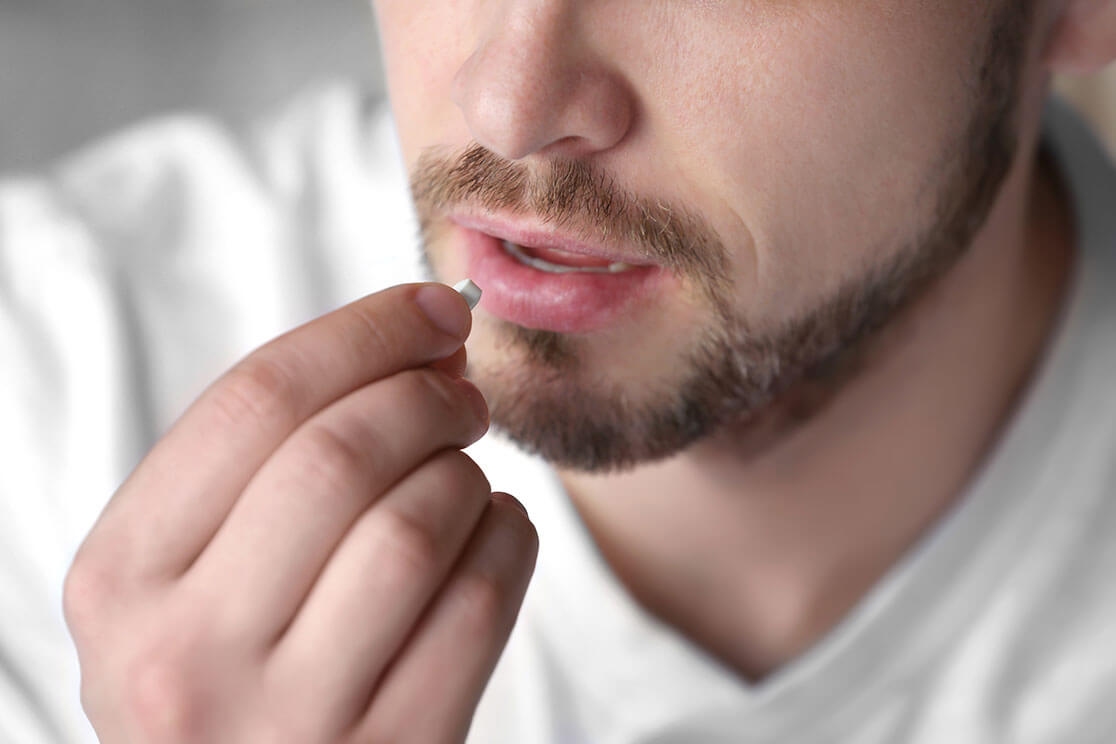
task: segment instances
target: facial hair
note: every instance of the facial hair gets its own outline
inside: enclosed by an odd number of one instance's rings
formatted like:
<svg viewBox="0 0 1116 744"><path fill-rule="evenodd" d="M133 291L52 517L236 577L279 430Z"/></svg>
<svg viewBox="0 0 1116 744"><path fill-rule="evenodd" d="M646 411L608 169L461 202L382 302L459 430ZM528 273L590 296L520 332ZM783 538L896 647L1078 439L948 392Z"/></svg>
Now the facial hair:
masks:
<svg viewBox="0 0 1116 744"><path fill-rule="evenodd" d="M537 169L505 160L476 144L455 156L431 149L422 155L412 177L412 190L421 223L427 268L436 275L434 255L447 210L462 205L532 217L574 233L587 242L606 239L636 246L644 258L669 270L708 308L711 321L697 333L682 362L683 379L669 386L632 388L585 363L577 336L499 322L495 327L515 364L481 366L473 377L489 401L492 424L524 447L560 467L591 472L617 471L670 456L728 426L757 421L793 392L822 387L829 396L848 378L847 371L882 330L960 259L983 224L1012 165L1017 147L1016 118L1033 3L1008 1L995 13L989 35L974 66L971 115L949 152L944 153L931 225L891 255L891 260L864 273L803 315L774 331L758 332L733 307L734 286L729 274L729 250L697 211L628 193L602 172L583 161L556 159Z"/></svg>

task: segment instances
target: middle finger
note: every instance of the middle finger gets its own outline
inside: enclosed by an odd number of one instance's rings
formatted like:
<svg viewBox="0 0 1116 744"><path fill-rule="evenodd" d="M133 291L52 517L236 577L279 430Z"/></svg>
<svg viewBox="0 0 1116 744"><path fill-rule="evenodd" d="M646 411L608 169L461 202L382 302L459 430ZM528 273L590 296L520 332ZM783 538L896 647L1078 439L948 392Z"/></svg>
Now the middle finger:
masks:
<svg viewBox="0 0 1116 744"><path fill-rule="evenodd" d="M409 634L428 602L449 573L490 500L490 486L481 469L465 454L457 450L444 450L411 474L362 514L338 546L289 628L284 631L268 661L268 682L283 707L301 710L302 723L317 733L316 739L333 741L342 729L360 718L372 688ZM302 707L309 689L317 701L311 710Z"/></svg>

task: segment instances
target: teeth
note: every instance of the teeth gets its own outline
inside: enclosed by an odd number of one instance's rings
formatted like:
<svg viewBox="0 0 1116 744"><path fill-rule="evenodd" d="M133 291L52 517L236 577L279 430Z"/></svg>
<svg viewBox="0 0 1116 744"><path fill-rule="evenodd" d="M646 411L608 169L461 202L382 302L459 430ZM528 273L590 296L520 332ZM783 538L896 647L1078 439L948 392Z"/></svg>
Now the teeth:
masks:
<svg viewBox="0 0 1116 744"><path fill-rule="evenodd" d="M534 256L528 255L519 245L503 240L502 245L505 251L521 263L549 273L618 273L632 269L634 266L621 262L615 262L606 267L578 267L555 264Z"/></svg>

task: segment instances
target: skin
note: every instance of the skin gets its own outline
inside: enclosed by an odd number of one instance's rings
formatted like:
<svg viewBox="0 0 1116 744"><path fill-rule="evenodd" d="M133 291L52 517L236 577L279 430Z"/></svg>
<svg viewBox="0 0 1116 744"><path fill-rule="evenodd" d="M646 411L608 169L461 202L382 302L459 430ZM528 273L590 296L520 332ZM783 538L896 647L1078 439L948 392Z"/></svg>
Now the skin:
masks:
<svg viewBox="0 0 1116 744"><path fill-rule="evenodd" d="M606 559L639 602L751 680L764 676L817 641L961 494L1021 392L1053 326L1071 259L1072 229L1054 172L1037 164L1038 122L1051 70L1072 68L1083 16L1111 24L1109 3L1037 3L1010 71L1010 160L987 209L973 212L979 226L945 276L886 317L882 330L859 345L833 378L793 386L674 449L598 458L566 448L620 401L671 401L688 378L692 340L718 324L716 309L682 280L609 328L568 338L524 334L478 312L469 371L492 405L494 423L556 463L566 488ZM810 314L935 231L955 154L963 147L973 112L987 95L978 82L992 34L1004 30L996 3L749 3L493 2L423 3L382 0L376 3L403 152L421 197L431 154L462 152L474 143L542 178L553 163L568 160L589 164L631 193L699 215L727 249L732 314L750 331L768 336ZM465 274L464 264L438 220L455 205L421 202L430 266L443 281ZM499 205L493 215L530 213L532 204ZM632 426L632 443L647 442L648 430ZM548 440L546 430L569 432Z"/></svg>
<svg viewBox="0 0 1116 744"><path fill-rule="evenodd" d="M477 336L502 346L499 365L482 353L473 373L491 397L494 421L514 438L560 466L591 471L617 470L675 454L726 425L747 433L753 445L773 441L782 429L813 414L855 371L874 334L963 254L1001 185L1017 143L1015 121L1017 81L1025 55L1030 3L1005 3L991 14L969 63L971 81L959 76L970 110L940 138L920 187L907 206L910 213L930 216L890 237L881 235L859 269L823 288L809 305L770 322L758 317L739 296L739 288L760 269L746 261L751 254L782 262L808 246L774 240L744 244L725 243L696 206L662 197L637 195L589 160L550 155L545 162L510 161L475 145L456 157L445 157L438 148L425 148L411 178L424 233L428 263L444 276L446 262L460 262L461 250L447 215L478 210L498 218L527 217L592 243L604 235L620 239L628 250L659 266L655 274L678 286L656 289L601 332L576 334L489 322ZM671 309L665 298L691 300L694 319L670 336L644 316ZM839 234L826 232L825 253L839 245ZM618 370L637 370L635 385L619 376ZM617 360L615 365L598 364L601 353ZM848 189L833 197L855 204ZM791 285L775 294L789 294L801 286ZM623 325L632 326L627 335L615 333Z"/></svg>
<svg viewBox="0 0 1116 744"><path fill-rule="evenodd" d="M103 742L460 742L521 603L536 551L535 533L517 501L491 492L482 472L460 451L487 429L488 413L476 387L461 379L471 318L461 297L438 285L406 285L372 295L270 342L217 380L154 448L113 498L79 551L66 581L64 610L82 662L82 703ZM428 147L462 148L475 141L510 160L531 164L556 156L592 161L631 190L691 206L731 248L736 308L759 328L807 310L844 278L880 259L933 210L918 195L966 105L958 70L982 25L969 3L722 3L384 0L378 4L393 97L409 165ZM1035 158L1036 121L1049 69L1097 66L1113 57L1114 2L1071 0L1040 4L1019 106L1019 148L991 213L961 263L881 332L859 372L805 422L742 451L739 432L728 426L666 459L614 474L562 470L563 480L608 560L640 601L747 676L760 676L808 646L949 505L995 435L1040 352L1063 294L1071 229L1055 178ZM681 373L676 339L708 321L709 307L680 282L668 297L578 347L582 362L630 386L668 389ZM480 311L470 353L482 378L528 361ZM441 256L437 268L452 275L453 258ZM634 328L646 339L637 350L629 340Z"/></svg>
<svg viewBox="0 0 1116 744"><path fill-rule="evenodd" d="M66 580L63 607L82 662L82 703L102 742L459 742L512 626L533 566L538 541L521 505L508 494L492 494L481 469L459 450L483 435L488 425L487 407L477 389L461 377L471 317L463 298L443 285L404 285L380 292L290 332L254 352L211 386L151 451L113 498L81 547Z"/></svg>

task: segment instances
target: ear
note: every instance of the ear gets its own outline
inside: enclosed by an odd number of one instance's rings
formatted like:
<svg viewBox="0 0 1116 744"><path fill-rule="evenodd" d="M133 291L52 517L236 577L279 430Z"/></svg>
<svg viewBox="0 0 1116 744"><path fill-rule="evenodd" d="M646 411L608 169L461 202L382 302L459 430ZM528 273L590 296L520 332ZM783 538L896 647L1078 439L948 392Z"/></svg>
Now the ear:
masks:
<svg viewBox="0 0 1116 744"><path fill-rule="evenodd" d="M1045 55L1047 65L1053 72L1076 74L1090 73L1100 69L1116 59L1116 0L1058 0Z"/></svg>

